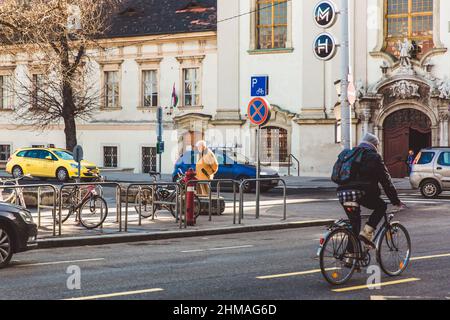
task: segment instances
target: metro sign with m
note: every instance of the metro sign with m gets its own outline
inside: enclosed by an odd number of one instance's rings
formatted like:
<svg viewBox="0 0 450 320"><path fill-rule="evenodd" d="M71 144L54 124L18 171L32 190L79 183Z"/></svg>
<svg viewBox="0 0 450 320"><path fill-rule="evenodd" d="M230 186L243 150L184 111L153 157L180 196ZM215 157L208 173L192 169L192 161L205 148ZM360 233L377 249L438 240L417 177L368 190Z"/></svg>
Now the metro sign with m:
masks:
<svg viewBox="0 0 450 320"><path fill-rule="evenodd" d="M330 1L321 1L315 8L314 12L314 16L316 24L320 27L323 28L329 28L335 23L337 14L336 8L334 4Z"/></svg>

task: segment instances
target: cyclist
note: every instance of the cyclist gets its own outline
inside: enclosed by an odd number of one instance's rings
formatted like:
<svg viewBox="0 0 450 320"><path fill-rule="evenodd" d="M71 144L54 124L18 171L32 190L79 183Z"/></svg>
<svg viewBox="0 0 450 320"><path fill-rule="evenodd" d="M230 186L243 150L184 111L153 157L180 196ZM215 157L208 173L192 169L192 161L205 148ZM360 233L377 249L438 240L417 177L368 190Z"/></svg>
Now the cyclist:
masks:
<svg viewBox="0 0 450 320"><path fill-rule="evenodd" d="M355 202L369 209L374 210L365 226L361 232L361 219L360 212L353 213L347 212L349 218L355 235L359 235L359 239L368 246L375 248L373 241L375 230L385 214L387 209L387 204L381 198L380 183L391 203L399 209L402 209L406 207L400 200L389 173L380 154L378 153L379 139L373 134L367 133L358 147L353 150L362 152L361 160L355 168L355 173L352 166L352 179L344 185L340 185L337 190L338 196L341 203L350 202Z"/></svg>

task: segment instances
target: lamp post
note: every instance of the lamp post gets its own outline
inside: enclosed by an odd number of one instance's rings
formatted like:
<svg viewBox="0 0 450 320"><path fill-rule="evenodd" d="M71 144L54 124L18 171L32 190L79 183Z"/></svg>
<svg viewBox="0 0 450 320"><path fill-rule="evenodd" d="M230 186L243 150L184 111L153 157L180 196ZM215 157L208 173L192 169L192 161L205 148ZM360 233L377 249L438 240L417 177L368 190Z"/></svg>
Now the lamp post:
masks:
<svg viewBox="0 0 450 320"><path fill-rule="evenodd" d="M349 82L348 78L349 74L349 11L348 0L341 0L341 62L341 95L340 93L341 101L341 127L342 137L341 141L342 145L345 149L351 149L351 122L350 115L351 117L350 106L348 100L348 90Z"/></svg>

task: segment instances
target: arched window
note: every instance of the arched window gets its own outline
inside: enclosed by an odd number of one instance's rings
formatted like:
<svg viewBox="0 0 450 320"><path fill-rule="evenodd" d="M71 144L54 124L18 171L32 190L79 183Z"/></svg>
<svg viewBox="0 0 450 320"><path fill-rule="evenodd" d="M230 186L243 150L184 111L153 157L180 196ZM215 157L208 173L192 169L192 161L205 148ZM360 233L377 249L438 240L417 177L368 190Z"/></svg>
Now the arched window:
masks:
<svg viewBox="0 0 450 320"><path fill-rule="evenodd" d="M256 13L256 22L257 36L256 34L257 49L271 49L286 48L288 35L288 0L257 0Z"/></svg>
<svg viewBox="0 0 450 320"><path fill-rule="evenodd" d="M385 51L399 58L399 53L398 42L407 39L413 44L412 58L419 59L425 54L433 48L433 0L385 0Z"/></svg>
<svg viewBox="0 0 450 320"><path fill-rule="evenodd" d="M288 162L289 153L288 148L288 131L285 129L277 127L266 127L261 130L261 162L268 163L284 163Z"/></svg>

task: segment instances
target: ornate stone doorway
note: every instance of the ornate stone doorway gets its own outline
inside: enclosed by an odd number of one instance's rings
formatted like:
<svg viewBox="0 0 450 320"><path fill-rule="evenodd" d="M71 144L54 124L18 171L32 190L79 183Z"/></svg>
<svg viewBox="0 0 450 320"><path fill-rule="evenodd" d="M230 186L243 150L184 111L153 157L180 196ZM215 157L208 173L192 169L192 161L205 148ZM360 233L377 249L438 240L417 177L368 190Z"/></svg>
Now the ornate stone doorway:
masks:
<svg viewBox="0 0 450 320"><path fill-rule="evenodd" d="M432 124L430 118L422 112L416 109L406 108L395 112L388 116L384 122L384 156L385 162L392 176L396 178L402 178L407 176L407 166L406 161L409 150L413 150L416 154L423 148L431 147L432 141Z"/></svg>

